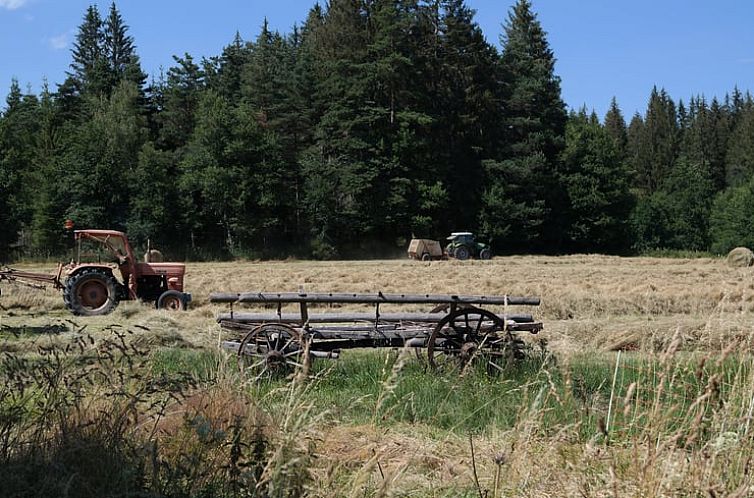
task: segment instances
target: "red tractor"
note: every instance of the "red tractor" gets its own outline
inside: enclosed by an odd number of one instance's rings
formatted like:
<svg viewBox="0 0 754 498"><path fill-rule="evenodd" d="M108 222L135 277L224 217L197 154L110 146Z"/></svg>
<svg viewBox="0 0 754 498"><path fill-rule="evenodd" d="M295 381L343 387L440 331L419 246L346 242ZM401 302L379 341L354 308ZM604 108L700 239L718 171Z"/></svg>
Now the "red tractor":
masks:
<svg viewBox="0 0 754 498"><path fill-rule="evenodd" d="M38 274L8 269L0 271L0 280L17 280L49 283L62 290L66 306L74 315L87 316L105 315L111 312L121 300L140 300L154 303L158 309L186 310L192 296L183 291L185 263L138 262L125 233L109 230L76 230L74 234L76 257L67 265L59 265L57 275ZM97 260L85 262L81 259Z"/></svg>

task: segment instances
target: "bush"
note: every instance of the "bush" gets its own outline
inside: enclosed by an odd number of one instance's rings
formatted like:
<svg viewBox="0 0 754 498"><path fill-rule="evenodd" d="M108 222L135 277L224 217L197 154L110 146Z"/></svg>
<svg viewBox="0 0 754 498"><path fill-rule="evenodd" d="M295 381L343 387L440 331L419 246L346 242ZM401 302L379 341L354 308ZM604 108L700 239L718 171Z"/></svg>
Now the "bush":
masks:
<svg viewBox="0 0 754 498"><path fill-rule="evenodd" d="M736 247L742 246L747 247L754 247L754 179L747 184L739 187L730 188L722 192L715 198L710 218L710 232L712 243L711 250L716 253L724 254Z"/></svg>

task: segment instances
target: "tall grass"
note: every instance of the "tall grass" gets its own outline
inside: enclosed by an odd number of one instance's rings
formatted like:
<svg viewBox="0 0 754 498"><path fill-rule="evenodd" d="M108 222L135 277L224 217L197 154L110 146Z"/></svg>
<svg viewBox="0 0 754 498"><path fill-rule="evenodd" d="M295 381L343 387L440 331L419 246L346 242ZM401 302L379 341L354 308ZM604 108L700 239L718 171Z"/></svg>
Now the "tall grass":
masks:
<svg viewBox="0 0 754 498"><path fill-rule="evenodd" d="M0 343L0 496L360 496L476 497L535 496L754 496L751 479L754 403L754 359L751 354L752 287L749 269L729 269L718 259L671 260L574 256L564 257L499 258L490 262L389 262L228 264L190 265L187 283L196 296L193 310L175 317L127 302L109 317L69 321L58 294L14 289L3 294ZM302 284L306 290L540 294L544 301L538 312L559 362L524 361L493 377L483 367L461 374L434 374L407 351L348 351L337 362L315 361L306 376L296 372L255 382L240 370L233 358L215 349L218 332L205 294L212 290L296 290Z"/></svg>
<svg viewBox="0 0 754 498"><path fill-rule="evenodd" d="M0 496L130 497L157 496L173 497L216 496L302 497L305 483L310 480L308 460L312 458L310 445L300 445L297 439L302 433L301 419L308 420L306 412L295 404L288 406L282 424L271 423L272 414L257 410L253 400L236 391L239 378L217 361L204 374L212 372L211 379L196 372L162 368L147 352L136 348L127 331L113 329L110 337L100 341L83 334L65 347L40 347L34 355L19 356L8 352L0 355Z"/></svg>
<svg viewBox="0 0 754 498"><path fill-rule="evenodd" d="M4 496L265 496L532 496L560 491L588 496L612 493L648 496L749 493L754 405L754 363L751 356L731 348L716 355L681 353L675 340L661 353L577 355L558 365L534 360L511 365L503 375L491 376L481 367L462 375L433 373L407 351L352 352L336 363L315 362L308 377L294 374L253 382L225 353L182 349L138 350L127 331L114 328L108 338L95 340L84 334L64 347L39 348L35 355L2 354L0 360L0 494Z"/></svg>

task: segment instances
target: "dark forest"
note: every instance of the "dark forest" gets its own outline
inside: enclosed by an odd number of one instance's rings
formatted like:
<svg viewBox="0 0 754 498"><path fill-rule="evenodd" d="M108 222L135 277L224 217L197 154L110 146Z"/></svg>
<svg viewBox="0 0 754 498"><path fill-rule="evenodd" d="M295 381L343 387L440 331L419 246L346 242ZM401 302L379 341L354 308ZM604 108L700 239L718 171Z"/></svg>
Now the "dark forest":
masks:
<svg viewBox="0 0 754 498"><path fill-rule="evenodd" d="M64 219L73 219L79 228L124 229L136 244L145 247L147 239L172 257L194 259L308 257L326 259L400 254L411 237L441 238L453 230L473 230L499 254L594 252L629 255L657 249L724 252L738 245L754 245L754 102L750 94L733 87L728 95L675 100L660 88L650 89L645 113L625 117L615 99L603 120L588 109L568 110L562 99L554 52L529 0L519 0L509 13L499 45L488 42L463 0L333 0L326 6L314 5L303 23L282 34L262 26L254 41L234 36L218 56L199 60L183 53L161 74L149 79L140 66L136 43L115 4L105 13L92 6L85 12L72 49L70 68L61 84L32 95L13 81L0 121L0 260L53 257L65 253Z"/></svg>

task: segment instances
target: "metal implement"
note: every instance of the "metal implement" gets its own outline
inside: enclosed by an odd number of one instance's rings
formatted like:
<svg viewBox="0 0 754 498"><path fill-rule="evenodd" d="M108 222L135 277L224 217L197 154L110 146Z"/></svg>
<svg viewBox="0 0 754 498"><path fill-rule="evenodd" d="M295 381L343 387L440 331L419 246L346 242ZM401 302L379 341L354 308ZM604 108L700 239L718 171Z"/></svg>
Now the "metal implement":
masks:
<svg viewBox="0 0 754 498"><path fill-rule="evenodd" d="M225 341L222 346L237 353L241 362L259 376L303 365L311 358L337 358L343 350L361 348L393 348L412 347L434 370L463 369L477 361L486 362L489 371L501 370L506 362L524 357L527 346L516 334L524 332L535 335L544 328L531 314L509 313L508 306L538 306L541 300L535 297L418 294L285 293L244 292L240 293L211 293L211 303L229 303L232 311L219 314L217 320L222 328L237 335L236 339ZM310 313L310 305L358 304L374 306L374 312ZM380 313L381 305L431 304L435 307L430 313ZM238 304L277 306L277 313L234 312L233 306ZM299 313L283 312L283 305L298 304ZM480 306L503 306L503 313L496 313Z"/></svg>
<svg viewBox="0 0 754 498"><path fill-rule="evenodd" d="M23 271L5 267L0 270L0 281L13 282L22 284L37 288L41 288L45 285L51 285L56 289L62 289L61 277L63 266L59 264L57 274L52 274L32 272Z"/></svg>

